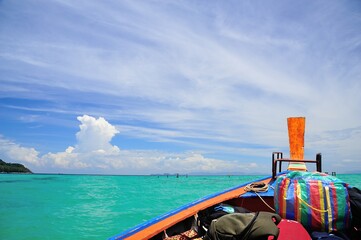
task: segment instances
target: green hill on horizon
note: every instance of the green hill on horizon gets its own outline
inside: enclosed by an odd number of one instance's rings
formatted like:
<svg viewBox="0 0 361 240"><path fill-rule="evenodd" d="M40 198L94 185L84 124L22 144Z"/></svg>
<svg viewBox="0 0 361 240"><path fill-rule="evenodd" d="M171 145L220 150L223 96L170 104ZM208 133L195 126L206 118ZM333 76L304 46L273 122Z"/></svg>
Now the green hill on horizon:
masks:
<svg viewBox="0 0 361 240"><path fill-rule="evenodd" d="M23 165L18 163L7 163L0 159L0 173L32 173L32 171L27 168Z"/></svg>

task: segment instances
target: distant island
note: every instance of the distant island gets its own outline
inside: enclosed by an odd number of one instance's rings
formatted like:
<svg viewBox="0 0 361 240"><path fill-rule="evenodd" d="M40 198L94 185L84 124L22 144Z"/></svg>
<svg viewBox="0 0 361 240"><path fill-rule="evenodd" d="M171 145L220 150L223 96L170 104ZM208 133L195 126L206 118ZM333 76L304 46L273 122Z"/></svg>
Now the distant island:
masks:
<svg viewBox="0 0 361 240"><path fill-rule="evenodd" d="M18 163L7 163L0 159L0 173L33 173L30 170L23 165Z"/></svg>

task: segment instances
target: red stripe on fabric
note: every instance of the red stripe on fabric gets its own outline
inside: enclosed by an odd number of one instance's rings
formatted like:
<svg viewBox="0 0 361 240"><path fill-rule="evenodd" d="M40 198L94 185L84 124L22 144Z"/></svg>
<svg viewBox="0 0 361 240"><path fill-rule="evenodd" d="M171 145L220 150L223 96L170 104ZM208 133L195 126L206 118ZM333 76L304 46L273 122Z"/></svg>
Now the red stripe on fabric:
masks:
<svg viewBox="0 0 361 240"><path fill-rule="evenodd" d="M309 181L310 187L310 205L314 207L315 209L319 209L321 208L320 203L320 194L319 190L318 181L316 180L311 180ZM313 229L320 229L322 228L321 221L321 214L320 212L313 209L310 209L312 216L312 218L311 225Z"/></svg>
<svg viewBox="0 0 361 240"><path fill-rule="evenodd" d="M337 224L336 224L338 220L338 209L336 189L333 183L330 183L330 189L332 193L331 195L331 199L332 215L332 219L333 219L332 223L332 227L335 232L337 229Z"/></svg>

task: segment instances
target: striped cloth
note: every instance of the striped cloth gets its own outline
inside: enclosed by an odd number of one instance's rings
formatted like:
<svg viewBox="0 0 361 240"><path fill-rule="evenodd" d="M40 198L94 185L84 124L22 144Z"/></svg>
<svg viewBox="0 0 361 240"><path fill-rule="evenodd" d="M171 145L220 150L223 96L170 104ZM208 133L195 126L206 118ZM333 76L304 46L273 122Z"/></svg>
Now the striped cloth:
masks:
<svg viewBox="0 0 361 240"><path fill-rule="evenodd" d="M279 177L276 182L274 191L275 195L274 198L275 210L281 217L300 222L308 231L321 231L328 232L342 230L348 228L351 220L351 216L349 198L347 190L347 185L336 177L330 176L322 173L300 172L295 171Z"/></svg>
<svg viewBox="0 0 361 240"><path fill-rule="evenodd" d="M291 162L293 163L289 163L289 165L287 169L287 170L292 171L307 171L307 167L305 163L303 162Z"/></svg>

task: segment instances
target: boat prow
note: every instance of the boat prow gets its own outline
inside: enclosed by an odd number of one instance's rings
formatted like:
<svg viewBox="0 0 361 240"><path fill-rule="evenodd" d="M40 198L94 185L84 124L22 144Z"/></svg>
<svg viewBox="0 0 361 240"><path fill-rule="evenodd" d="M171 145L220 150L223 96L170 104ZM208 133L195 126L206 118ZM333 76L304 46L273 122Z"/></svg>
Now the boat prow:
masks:
<svg viewBox="0 0 361 240"><path fill-rule="evenodd" d="M239 217L248 216L243 214L248 214L265 212L281 216L283 220L274 222L279 230L274 239L286 239L291 233L294 239L311 239L312 231L318 230L323 231L327 234L331 231L340 230L350 231L350 207L347 192L347 185L342 182L322 173L322 164L321 153L316 154L315 160L307 160L303 158L305 118L289 118L288 123L290 143L290 158L284 158L281 152L272 152L272 175L243 184L199 199L172 211L141 224L110 238L111 239L138 240L142 239L157 240L188 239L213 239L212 235L216 226L210 213L221 211L216 219L220 221L233 216L228 214L234 214ZM317 173L307 172L306 163L316 164ZM250 237L258 231L246 228ZM283 162L288 162L288 167L286 171L282 171ZM342 196L343 200L339 200L336 196ZM262 232L257 234L268 234ZM268 228L261 226L260 228Z"/></svg>

